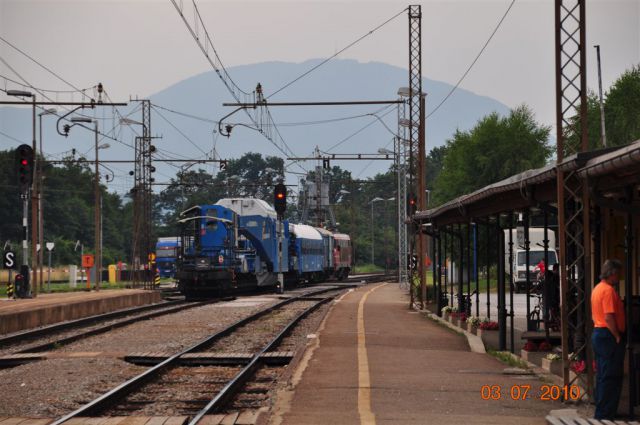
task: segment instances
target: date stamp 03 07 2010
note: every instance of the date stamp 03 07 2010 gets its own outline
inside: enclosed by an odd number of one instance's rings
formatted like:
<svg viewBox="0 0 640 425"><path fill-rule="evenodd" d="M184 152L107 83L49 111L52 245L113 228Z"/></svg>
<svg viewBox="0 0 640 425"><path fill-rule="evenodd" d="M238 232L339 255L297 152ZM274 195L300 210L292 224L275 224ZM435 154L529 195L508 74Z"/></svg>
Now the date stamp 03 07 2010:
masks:
<svg viewBox="0 0 640 425"><path fill-rule="evenodd" d="M514 385L504 388L500 385L483 385L480 390L481 400L519 400L536 399L546 401L558 401L579 400L581 396L581 390L579 386L575 385L566 385L562 386L554 385L542 385L538 388L532 390L532 386L527 384L521 385Z"/></svg>

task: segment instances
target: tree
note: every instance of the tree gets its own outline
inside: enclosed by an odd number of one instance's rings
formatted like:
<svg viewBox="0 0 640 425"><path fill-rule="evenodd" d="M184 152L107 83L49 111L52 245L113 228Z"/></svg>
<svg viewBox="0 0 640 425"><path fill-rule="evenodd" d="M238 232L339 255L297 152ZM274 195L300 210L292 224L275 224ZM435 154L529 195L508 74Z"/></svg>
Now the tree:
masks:
<svg viewBox="0 0 640 425"><path fill-rule="evenodd" d="M500 117L497 113L493 113L479 120L475 127L468 131L456 131L452 139L447 141L443 161L442 171L437 177L433 194L435 203L442 203L523 171L543 166L553 152L548 143L550 128L537 123L531 110L525 105L512 109L507 117Z"/></svg>
<svg viewBox="0 0 640 425"><path fill-rule="evenodd" d="M625 145L640 139L640 98L640 64L626 71L612 84L609 90L604 96L605 125L608 147ZM600 108L599 99L595 93L590 92L587 99L587 113L589 149L597 149L603 147L601 139ZM575 148L579 146L579 137L581 129L579 115L576 114L571 120L565 136L566 143Z"/></svg>
<svg viewBox="0 0 640 425"><path fill-rule="evenodd" d="M196 205L214 204L222 198L237 197L251 197L261 199L273 203L273 189L276 181L284 176L284 160L278 157L270 156L263 158L261 154L249 152L240 158L228 161L226 169L219 172L214 176L203 169L179 171L175 178L171 179L169 185L158 195L156 204L159 229L159 235L164 236L175 234L175 224L181 211Z"/></svg>

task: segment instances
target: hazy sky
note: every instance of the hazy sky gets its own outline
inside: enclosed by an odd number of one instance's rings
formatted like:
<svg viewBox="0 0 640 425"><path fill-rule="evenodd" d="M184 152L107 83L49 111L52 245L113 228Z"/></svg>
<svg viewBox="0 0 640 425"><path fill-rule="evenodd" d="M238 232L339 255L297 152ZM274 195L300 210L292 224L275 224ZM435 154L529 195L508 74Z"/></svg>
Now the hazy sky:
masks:
<svg viewBox="0 0 640 425"><path fill-rule="evenodd" d="M79 87L89 87L101 80L115 99L126 99L131 95L148 96L180 80L211 69L169 0L108 1L104 0L61 1L0 0L0 34ZM274 60L299 62L311 58L326 57L405 7L406 1L238 1L198 1L206 24L223 59L228 66ZM554 40L552 0L518 0L486 51L462 85L466 89L492 97L512 107L524 102L531 105L541 121L552 125L554 118ZM510 2L506 0L451 1L423 1L423 74L429 78L454 83L477 53ZM640 0L587 0L588 81L591 88L597 89L594 44L602 45L604 86L608 86L621 72L640 61ZM341 56L362 61L378 61L407 67L407 17L403 15ZM65 85L0 42L0 55L31 83L42 88L67 89ZM0 63L0 75L15 77L7 67ZM286 91L278 98L286 99Z"/></svg>

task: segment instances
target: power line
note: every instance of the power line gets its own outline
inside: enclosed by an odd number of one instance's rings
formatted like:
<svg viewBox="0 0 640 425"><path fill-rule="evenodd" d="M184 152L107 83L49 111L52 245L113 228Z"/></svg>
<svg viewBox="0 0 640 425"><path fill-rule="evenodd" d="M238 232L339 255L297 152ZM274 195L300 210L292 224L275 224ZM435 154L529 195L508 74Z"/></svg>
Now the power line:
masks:
<svg viewBox="0 0 640 425"><path fill-rule="evenodd" d="M25 52L17 47L1 36L0 35L0 40L1 40L8 45L23 55L54 76L69 86L75 89L78 93L84 94L82 90L72 84L47 67ZM34 86L30 86L35 90L36 90Z"/></svg>
<svg viewBox="0 0 640 425"><path fill-rule="evenodd" d="M442 100L430 113L426 115L425 119L427 119L433 115L448 99L457 89L483 53L490 42L500 27L503 22L515 3L516 0L512 0L510 4L500 20L489 37L486 41L481 49L474 59L460 78L455 85Z"/></svg>
<svg viewBox="0 0 640 425"><path fill-rule="evenodd" d="M172 3L198 46L207 59L211 66L221 79L226 88L238 103L248 103L250 94L239 88L231 78L220 58L211 39L194 0L191 1L194 8L194 29L190 24L183 12L183 5L182 0L179 6L176 0L171 0ZM272 121L272 125L267 126L267 131L263 128L262 121L251 115L246 108L243 110L253 123L256 130L260 133L282 153L285 155L294 155L292 150L286 142L279 131L275 127L275 135L279 137L279 144L274 140L273 135L269 132L269 128L274 128L275 124L272 119L270 113L267 112L266 116ZM199 36L198 22L203 29L205 36L205 41L204 46ZM210 57L208 51L210 45L217 63ZM267 109L265 104L259 109L262 113L262 108ZM307 172L305 168L298 164L300 168ZM245 102L242 102L241 97L244 97Z"/></svg>
<svg viewBox="0 0 640 425"><path fill-rule="evenodd" d="M165 121L172 127L186 140L202 153L206 155L207 155L207 152L206 152L201 148L183 132L177 127L155 108L152 109Z"/></svg>
<svg viewBox="0 0 640 425"><path fill-rule="evenodd" d="M28 142L20 140L12 136L1 131L0 130L0 134L12 140L22 144L29 144L32 142Z"/></svg>
<svg viewBox="0 0 640 425"><path fill-rule="evenodd" d="M43 92L54 93L75 93L79 91L77 90L58 90L48 89L38 88L36 89ZM0 74L0 78L18 85L24 86L24 84L14 80L4 75ZM97 85L95 85L81 90L81 92L83 92L87 90L96 89ZM35 89L37 88L29 86L32 88Z"/></svg>
<svg viewBox="0 0 640 425"><path fill-rule="evenodd" d="M268 99L274 96L284 90L298 81L311 73L325 64L372 34L405 12L407 9L406 7L399 12L388 19L357 39L350 43L334 54L319 63L284 85L274 92L267 97Z"/></svg>
<svg viewBox="0 0 640 425"><path fill-rule="evenodd" d="M390 113L394 111L394 109L390 109L390 110L379 116L375 113L375 118L370 122L351 134L340 141L327 149L326 152L328 152L334 149L343 144L355 136L374 124L380 119L386 116ZM381 110L382 111L392 106L393 105L389 105Z"/></svg>

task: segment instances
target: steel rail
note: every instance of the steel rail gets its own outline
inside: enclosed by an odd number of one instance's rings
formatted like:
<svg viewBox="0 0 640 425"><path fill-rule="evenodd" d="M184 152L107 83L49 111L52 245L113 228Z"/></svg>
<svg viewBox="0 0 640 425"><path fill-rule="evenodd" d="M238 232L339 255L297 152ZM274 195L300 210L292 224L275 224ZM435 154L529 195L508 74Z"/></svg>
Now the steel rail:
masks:
<svg viewBox="0 0 640 425"><path fill-rule="evenodd" d="M324 288L319 290L307 292L284 300L237 321L224 329L204 339L192 346L170 357L140 374L128 380L88 403L56 420L48 425L60 425L71 419L83 416L88 416L104 410L111 404L121 399L150 380L158 376L166 369L177 364L182 356L189 353L197 351L228 335L237 329L269 313L286 305L299 300L304 297L337 290L349 287L345 286Z"/></svg>
<svg viewBox="0 0 640 425"><path fill-rule="evenodd" d="M187 425L195 425L199 423L205 415L219 412L239 391L246 382L251 378L262 363L261 356L276 347L294 328L298 323L322 305L335 298L337 294L332 296L326 297L318 301L313 305L306 309L298 315L285 326L281 332L257 353L252 357L251 361L232 378L214 397Z"/></svg>
<svg viewBox="0 0 640 425"><path fill-rule="evenodd" d="M56 332L74 328L97 322L113 319L154 309L173 306L185 302L181 300L175 300L124 309L118 310L112 312L94 315L78 319L54 324L17 333L13 333L0 338L0 346L11 343L15 343L20 341L42 336Z"/></svg>
<svg viewBox="0 0 640 425"><path fill-rule="evenodd" d="M206 301L194 302L178 301L180 305L161 310L155 311L121 320L113 323L111 323L70 336L58 339L54 341L17 351L17 353L30 353L46 351L53 349L59 346L71 343L79 340L111 331L137 322L175 313L185 310L205 305L211 302Z"/></svg>

